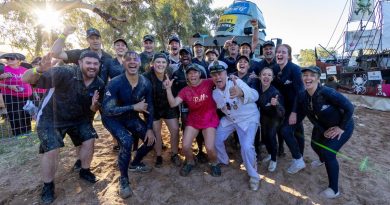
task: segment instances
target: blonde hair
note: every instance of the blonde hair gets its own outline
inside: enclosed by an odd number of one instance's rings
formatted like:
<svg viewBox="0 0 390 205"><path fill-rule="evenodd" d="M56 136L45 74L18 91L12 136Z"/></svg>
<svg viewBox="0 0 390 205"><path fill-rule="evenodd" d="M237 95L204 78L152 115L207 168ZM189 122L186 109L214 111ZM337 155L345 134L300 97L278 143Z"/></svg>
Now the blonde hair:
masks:
<svg viewBox="0 0 390 205"><path fill-rule="evenodd" d="M283 47L287 48L288 54L288 60L291 61L292 59L292 49L290 45L286 44L281 44L276 47L276 50L277 52L278 48L283 46Z"/></svg>

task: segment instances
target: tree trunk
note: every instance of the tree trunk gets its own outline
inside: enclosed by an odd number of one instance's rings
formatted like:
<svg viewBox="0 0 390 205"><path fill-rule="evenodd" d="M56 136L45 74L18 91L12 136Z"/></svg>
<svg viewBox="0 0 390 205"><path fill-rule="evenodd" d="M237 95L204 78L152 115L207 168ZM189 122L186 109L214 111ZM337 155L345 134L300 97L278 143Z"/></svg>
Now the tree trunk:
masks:
<svg viewBox="0 0 390 205"><path fill-rule="evenodd" d="M42 28L41 26L37 26L36 29L35 35L36 39L36 43L35 47L34 54L35 57L43 55L42 54L42 47L43 39L42 32Z"/></svg>

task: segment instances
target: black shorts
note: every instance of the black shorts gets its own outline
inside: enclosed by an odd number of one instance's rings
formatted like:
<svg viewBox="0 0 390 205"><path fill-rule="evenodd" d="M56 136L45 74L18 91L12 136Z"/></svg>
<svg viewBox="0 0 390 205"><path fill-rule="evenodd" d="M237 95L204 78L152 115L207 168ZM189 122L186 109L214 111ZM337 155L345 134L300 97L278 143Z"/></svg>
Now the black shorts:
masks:
<svg viewBox="0 0 390 205"><path fill-rule="evenodd" d="M82 123L78 125L66 127L56 128L52 126L41 126L38 123L37 130L38 137L40 140L40 144L39 153L44 153L64 146L63 140L66 134L69 135L73 143L76 147L81 145L85 141L90 140L88 139L99 138L91 122L87 123Z"/></svg>
<svg viewBox="0 0 390 205"><path fill-rule="evenodd" d="M179 116L179 111L177 107L173 108L161 109L155 109L154 112L154 121L156 121L162 119L171 119L178 118Z"/></svg>

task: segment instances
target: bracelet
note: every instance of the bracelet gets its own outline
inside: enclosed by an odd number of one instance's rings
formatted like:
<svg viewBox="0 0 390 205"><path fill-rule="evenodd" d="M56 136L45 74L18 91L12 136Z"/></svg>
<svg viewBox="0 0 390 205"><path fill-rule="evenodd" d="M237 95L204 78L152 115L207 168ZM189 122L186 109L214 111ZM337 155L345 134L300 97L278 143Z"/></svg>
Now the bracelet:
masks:
<svg viewBox="0 0 390 205"><path fill-rule="evenodd" d="M62 33L58 35L58 39L64 39L65 40L67 36L66 36Z"/></svg>
<svg viewBox="0 0 390 205"><path fill-rule="evenodd" d="M34 67L32 68L33 74L36 74L41 75L41 72L38 72L36 67Z"/></svg>

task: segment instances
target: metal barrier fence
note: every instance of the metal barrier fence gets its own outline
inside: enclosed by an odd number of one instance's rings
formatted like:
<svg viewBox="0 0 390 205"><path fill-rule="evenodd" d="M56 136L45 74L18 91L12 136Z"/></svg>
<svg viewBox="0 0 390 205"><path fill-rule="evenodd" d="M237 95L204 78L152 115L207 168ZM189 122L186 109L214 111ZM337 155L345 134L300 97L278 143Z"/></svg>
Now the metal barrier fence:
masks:
<svg viewBox="0 0 390 205"><path fill-rule="evenodd" d="M38 106L41 99L45 91L46 90L40 89L36 89L26 88L26 85L22 86L16 86L16 89L13 88L9 89L10 86L3 88L0 98L0 141L16 138L16 137L25 135L29 135L34 132L35 124L35 117L38 110Z"/></svg>

